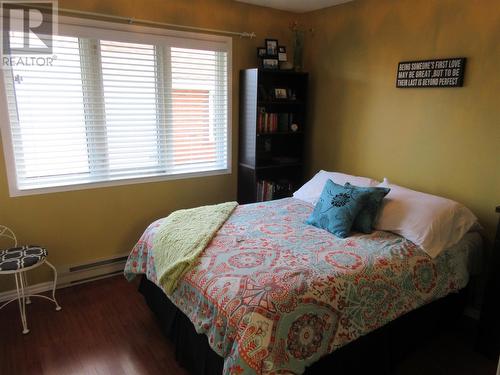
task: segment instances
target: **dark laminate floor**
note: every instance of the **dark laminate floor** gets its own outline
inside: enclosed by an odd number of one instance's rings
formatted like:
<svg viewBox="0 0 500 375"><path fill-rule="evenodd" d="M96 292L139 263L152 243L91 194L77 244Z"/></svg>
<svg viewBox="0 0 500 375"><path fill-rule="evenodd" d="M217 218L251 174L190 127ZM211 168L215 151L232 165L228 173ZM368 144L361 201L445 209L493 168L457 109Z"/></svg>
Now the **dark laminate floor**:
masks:
<svg viewBox="0 0 500 375"><path fill-rule="evenodd" d="M158 329L154 317L133 284L128 283L119 276L84 285L58 290L58 299L63 308L62 312L55 312L51 304L39 299L29 306L28 316L31 332L25 336L21 334L17 304L12 304L0 311L0 316L2 327L0 333L0 374L159 374L168 375L187 374L176 363L173 357L173 348ZM447 374L460 375L495 375L496 363L473 351L474 325L473 321L463 321L454 330L439 334L424 348L412 354L398 367L396 375L443 375Z"/></svg>

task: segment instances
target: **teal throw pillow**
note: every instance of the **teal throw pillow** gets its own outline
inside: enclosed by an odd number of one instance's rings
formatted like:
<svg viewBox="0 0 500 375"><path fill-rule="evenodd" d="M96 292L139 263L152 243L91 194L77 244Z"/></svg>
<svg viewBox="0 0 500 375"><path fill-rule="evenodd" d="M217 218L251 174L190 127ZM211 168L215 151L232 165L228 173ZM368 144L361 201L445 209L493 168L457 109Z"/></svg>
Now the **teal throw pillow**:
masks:
<svg viewBox="0 0 500 375"><path fill-rule="evenodd" d="M332 181L328 180L324 187L319 200L310 216L306 221L306 223L328 231L338 237L343 238L347 237L351 230L352 225L356 217L363 206L365 201L370 193L358 190L353 186L344 186L336 184Z"/></svg>
<svg viewBox="0 0 500 375"><path fill-rule="evenodd" d="M389 193L390 189L383 187L358 187L346 182L345 186L360 192L369 193L362 208L359 212L354 221L352 229L364 233L371 233L384 197Z"/></svg>

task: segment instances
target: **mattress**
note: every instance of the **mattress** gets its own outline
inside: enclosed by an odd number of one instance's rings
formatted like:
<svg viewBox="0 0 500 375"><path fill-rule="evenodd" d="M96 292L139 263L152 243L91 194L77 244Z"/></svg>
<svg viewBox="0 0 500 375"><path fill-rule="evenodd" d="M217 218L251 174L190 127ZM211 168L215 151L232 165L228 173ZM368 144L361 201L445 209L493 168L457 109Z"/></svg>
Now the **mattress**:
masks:
<svg viewBox="0 0 500 375"><path fill-rule="evenodd" d="M371 234L355 234L345 239L338 238L325 231L305 224L305 220L313 209L313 205L291 198L239 206L202 254L193 268L182 278L177 289L169 298L190 320L198 333L205 334L212 349L224 359L224 374L253 373L269 374L274 373L301 374L306 368L323 356L376 329L412 310L463 288L468 282L471 266L481 244L481 237L475 233L467 234L460 243L433 259L411 242L392 233L377 231ZM155 231L161 223L161 219L149 226L132 251L126 264L125 275L129 280L138 274L145 274L150 281L157 284L152 247Z"/></svg>

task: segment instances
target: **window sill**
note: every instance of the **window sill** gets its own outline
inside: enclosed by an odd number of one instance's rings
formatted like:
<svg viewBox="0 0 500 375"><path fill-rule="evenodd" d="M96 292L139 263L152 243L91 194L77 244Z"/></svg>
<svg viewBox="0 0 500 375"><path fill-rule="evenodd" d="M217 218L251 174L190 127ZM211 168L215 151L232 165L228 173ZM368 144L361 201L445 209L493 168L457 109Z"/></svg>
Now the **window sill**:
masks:
<svg viewBox="0 0 500 375"><path fill-rule="evenodd" d="M231 168L224 169L202 172L196 172L167 175L148 177L124 179L109 181L94 182L88 183L69 185L20 190L16 187L9 186L9 197L15 197L37 195L52 193L64 192L81 190L130 185L166 181L184 179L189 179L231 174Z"/></svg>

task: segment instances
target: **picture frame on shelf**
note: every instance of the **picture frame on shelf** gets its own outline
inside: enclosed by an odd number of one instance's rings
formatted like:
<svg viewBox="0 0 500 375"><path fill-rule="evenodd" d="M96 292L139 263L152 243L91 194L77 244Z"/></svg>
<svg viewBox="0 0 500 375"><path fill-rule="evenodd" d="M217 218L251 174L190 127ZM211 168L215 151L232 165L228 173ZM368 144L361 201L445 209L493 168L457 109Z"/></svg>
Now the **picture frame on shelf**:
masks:
<svg viewBox="0 0 500 375"><path fill-rule="evenodd" d="M282 88L275 88L274 91L274 95L275 99L281 100L285 100L288 99L287 90L288 89Z"/></svg>
<svg viewBox="0 0 500 375"><path fill-rule="evenodd" d="M269 57L278 57L278 40L276 39L265 39L265 41L266 55Z"/></svg>
<svg viewBox="0 0 500 375"><path fill-rule="evenodd" d="M281 62L285 62L289 61L287 59L286 47L284 46L279 46L278 49L278 60Z"/></svg>
<svg viewBox="0 0 500 375"><path fill-rule="evenodd" d="M279 68L279 62L277 58L264 58L262 61L262 65L263 69L270 70L278 70Z"/></svg>
<svg viewBox="0 0 500 375"><path fill-rule="evenodd" d="M267 54L267 51L265 47L257 47L257 57L260 58L265 58Z"/></svg>

